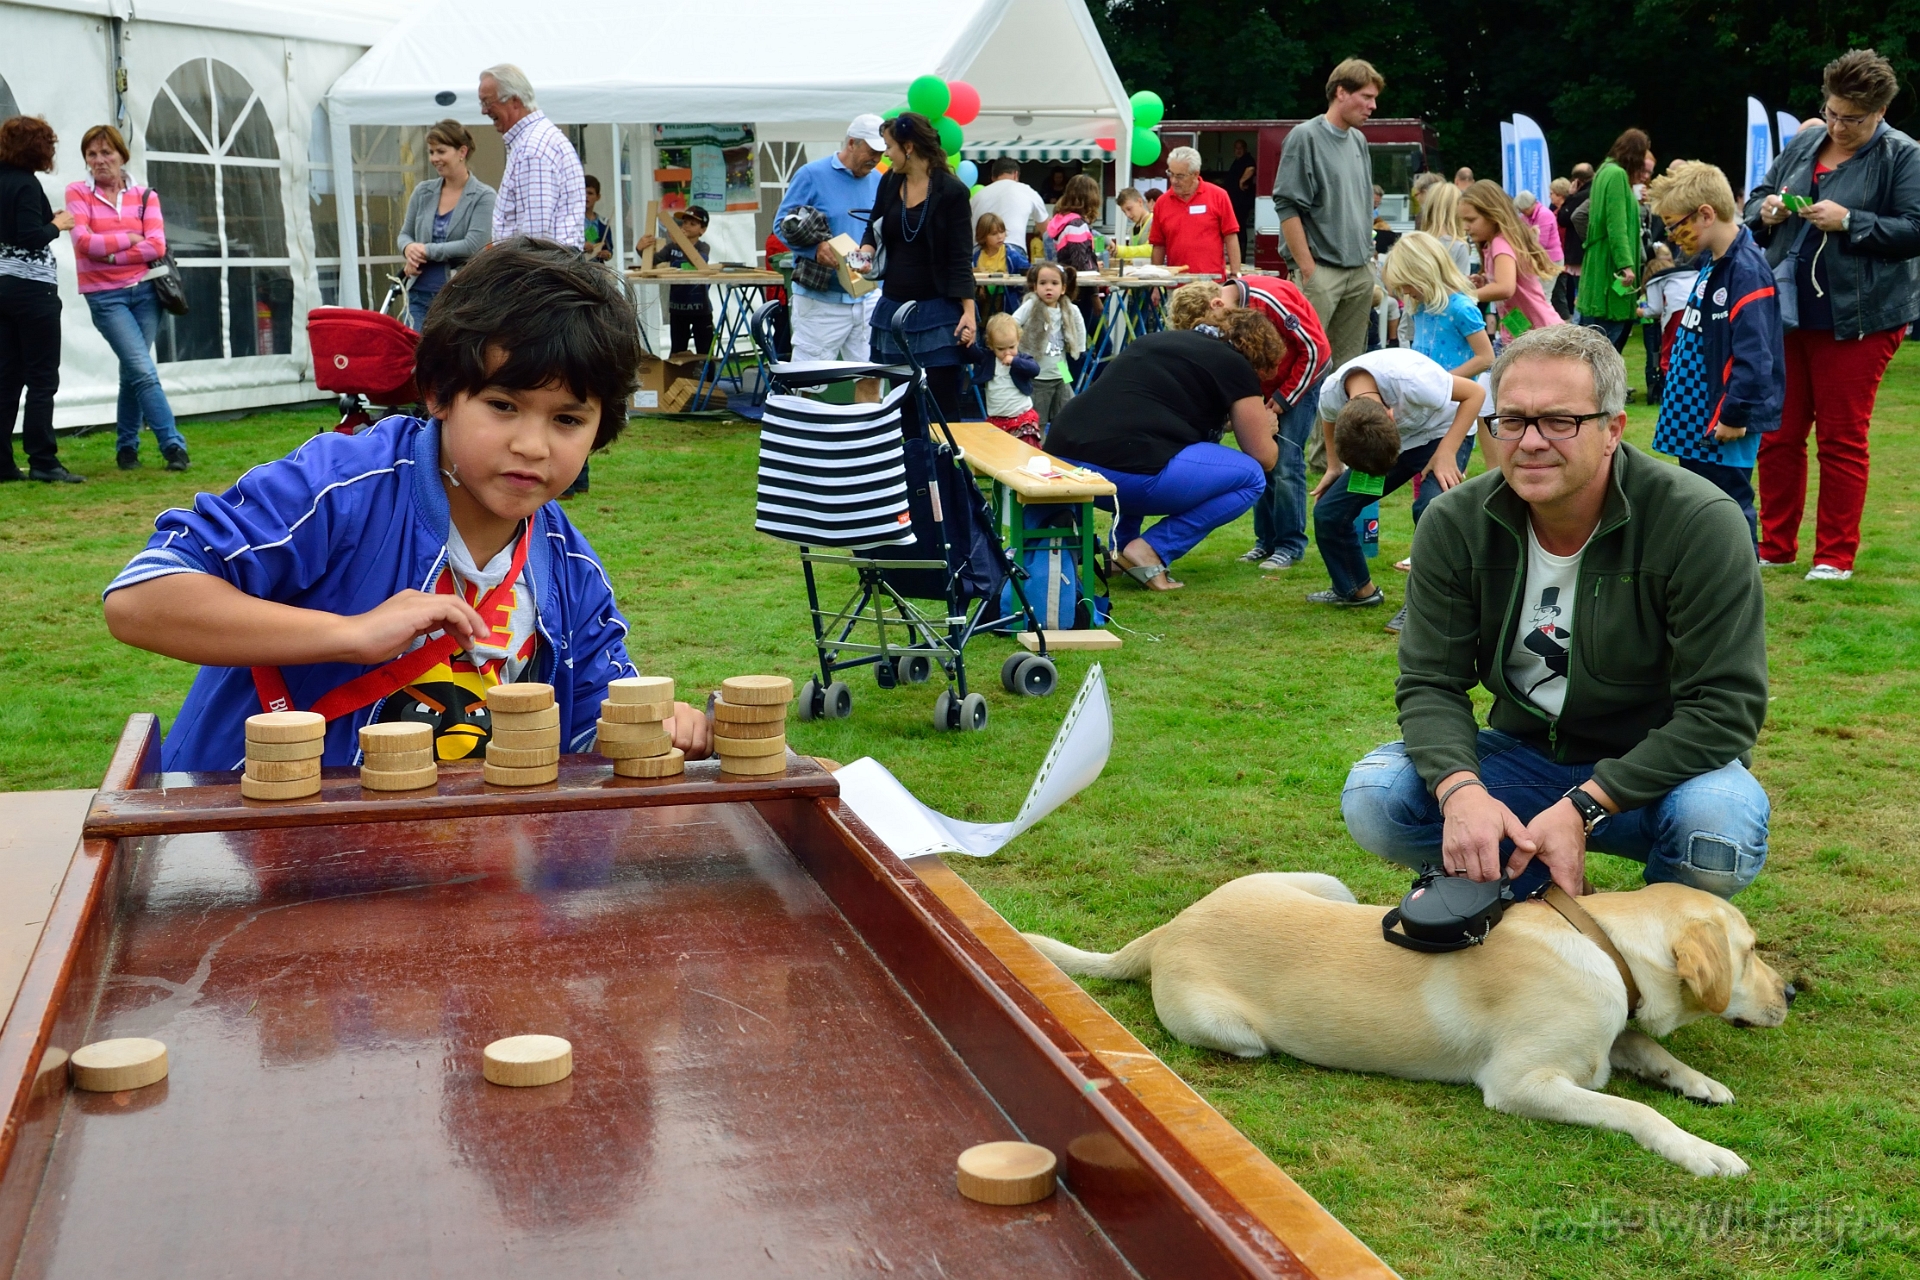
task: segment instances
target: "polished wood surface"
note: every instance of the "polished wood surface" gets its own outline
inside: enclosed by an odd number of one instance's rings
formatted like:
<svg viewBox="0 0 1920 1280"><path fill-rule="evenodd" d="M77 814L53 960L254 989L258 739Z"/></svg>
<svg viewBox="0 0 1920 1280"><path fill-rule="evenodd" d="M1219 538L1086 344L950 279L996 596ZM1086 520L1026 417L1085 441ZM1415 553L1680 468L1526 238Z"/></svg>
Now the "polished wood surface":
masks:
<svg viewBox="0 0 1920 1280"><path fill-rule="evenodd" d="M995 955L1052 1011L1116 1078L1164 1119L1180 1142L1202 1160L1241 1202L1319 1276L1385 1280L1397 1274L1088 995L1080 986L1046 959L936 855L908 859L907 864Z"/></svg>
<svg viewBox="0 0 1920 1280"><path fill-rule="evenodd" d="M94 792L87 790L0 793L0 902L5 908L0 914L0 1022L4 1022L44 928L58 890L78 850L83 820Z"/></svg>
<svg viewBox="0 0 1920 1280"><path fill-rule="evenodd" d="M1066 477L1044 478L1024 470L1028 458L1048 455L986 421L955 421L947 428L973 471L997 481L1018 494L1024 504L1083 503L1095 498L1112 496L1117 492L1112 482L1102 478L1083 480Z"/></svg>

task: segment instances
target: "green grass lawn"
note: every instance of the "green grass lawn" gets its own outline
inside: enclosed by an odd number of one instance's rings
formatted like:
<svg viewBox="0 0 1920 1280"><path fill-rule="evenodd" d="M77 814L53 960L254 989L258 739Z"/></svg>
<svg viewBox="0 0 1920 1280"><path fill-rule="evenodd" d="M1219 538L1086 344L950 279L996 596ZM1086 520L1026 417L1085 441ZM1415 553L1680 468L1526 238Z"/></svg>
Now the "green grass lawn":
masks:
<svg viewBox="0 0 1920 1280"><path fill-rule="evenodd" d="M1408 1276L1697 1277L1920 1275L1919 954L1912 923L1920 886L1920 711L1920 431L1920 351L1901 353L1881 394L1863 552L1852 583L1808 585L1797 571L1768 573L1773 707L1754 766L1775 801L1769 869L1740 899L1770 959L1805 991L1784 1029L1740 1031L1711 1020L1679 1031L1668 1042L1681 1058L1735 1090L1736 1105L1711 1111L1622 1079L1608 1087L1743 1155L1755 1172L1742 1182L1698 1181L1620 1135L1515 1119L1486 1110L1474 1089L1330 1072L1281 1058L1248 1063L1178 1045L1159 1030L1144 986L1089 981L1092 992L1382 1256ZM1393 640L1382 629L1405 584L1388 566L1407 551L1407 495L1387 500L1379 566L1389 608L1355 613L1306 606L1301 596L1327 584L1316 555L1287 573L1264 575L1233 559L1251 543L1249 521L1219 534L1179 565L1188 590L1162 597L1116 587L1126 647L1103 657L1116 714L1116 753L1098 784L994 859L951 861L1015 925L1107 950L1158 924L1231 877L1263 869L1337 873L1364 902L1396 901L1407 880L1349 842L1337 801L1350 762L1395 733ZM112 432L62 441L62 460L91 479L85 489L12 485L0 507L0 604L15 621L0 667L0 788L82 787L97 780L127 714L176 712L193 671L113 642L101 623L97 592L144 540L153 514L288 450L331 419L310 412L188 427L196 467L187 476L114 470ZM568 505L610 568L641 668L677 676L686 691L750 670L805 675L812 652L794 550L751 532L755 433L747 423L641 420L593 467L593 492ZM850 720L793 726L796 748L842 760L873 754L930 804L965 819L1011 818L1090 659L1064 654L1060 696L1017 701L994 678L1005 642L973 650L993 720L984 734L937 733L929 721L936 685L882 691L859 679ZM1638 866L1597 855L1590 873L1603 889L1637 885ZM1636 407L1630 437L1645 444L1652 414Z"/></svg>

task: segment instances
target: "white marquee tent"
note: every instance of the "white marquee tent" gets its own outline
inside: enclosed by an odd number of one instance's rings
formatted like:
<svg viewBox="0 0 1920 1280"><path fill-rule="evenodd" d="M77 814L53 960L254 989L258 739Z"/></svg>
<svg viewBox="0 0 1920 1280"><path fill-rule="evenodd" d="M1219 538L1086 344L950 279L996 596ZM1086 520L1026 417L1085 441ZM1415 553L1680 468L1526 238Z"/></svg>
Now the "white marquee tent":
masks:
<svg viewBox="0 0 1920 1280"><path fill-rule="evenodd" d="M616 226L616 246L630 245L655 165L653 126L734 123L753 127L762 207L770 209L795 166L836 149L851 116L900 103L912 78L929 72L970 82L982 93L983 114L965 130L968 155L1046 142L1098 159L1092 138L1119 137L1122 182L1131 120L1126 97L1082 0L952 0L942 4L844 0L830 14L772 0L717 0L691 9L659 0L613 0L583 22L561 20L520 0L0 0L0 111L46 115L63 140L57 171L44 180L56 208L65 183L84 177L76 142L89 125L118 120L134 151L130 171L162 194L171 241L195 305L190 316L162 323L160 372L177 414L234 410L314 398L303 317L316 304L376 305L395 261L393 238L412 183L425 176L423 126L450 116L476 128L475 172L495 182L503 156L477 106L477 73L503 60L523 67L549 117L576 130L590 173L617 174L600 212ZM64 357L57 426L112 422L118 372L74 285L70 242L61 238ZM719 214L707 237L721 260L753 260L760 243L753 212ZM127 87L115 93L116 58Z"/></svg>

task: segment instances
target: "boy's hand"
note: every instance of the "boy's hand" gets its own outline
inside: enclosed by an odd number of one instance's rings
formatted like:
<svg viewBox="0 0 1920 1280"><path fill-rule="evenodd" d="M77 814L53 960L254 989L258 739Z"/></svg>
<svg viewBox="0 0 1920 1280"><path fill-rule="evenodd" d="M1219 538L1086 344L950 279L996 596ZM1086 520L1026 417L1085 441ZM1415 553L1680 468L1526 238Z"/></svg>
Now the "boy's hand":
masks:
<svg viewBox="0 0 1920 1280"><path fill-rule="evenodd" d="M1715 427L1714 437L1719 442L1728 442L1742 438L1747 433L1747 429L1721 424Z"/></svg>
<svg viewBox="0 0 1920 1280"><path fill-rule="evenodd" d="M1310 498L1317 500L1326 493L1346 470L1343 466L1329 468L1311 492Z"/></svg>
<svg viewBox="0 0 1920 1280"><path fill-rule="evenodd" d="M1004 366L1010 366L1017 355L1017 348L1009 348L1005 349L996 349L994 353L998 363Z"/></svg>
<svg viewBox="0 0 1920 1280"><path fill-rule="evenodd" d="M476 637L484 633L486 626L477 611L461 597L408 590L400 592L367 613L343 619L349 629L344 659L369 665L387 662L405 652L414 639L441 630L453 635L463 649L471 649Z"/></svg>
<svg viewBox="0 0 1920 1280"><path fill-rule="evenodd" d="M706 714L684 702L675 702L671 733L673 745L681 750L688 759L703 759L711 754L711 728Z"/></svg>
<svg viewBox="0 0 1920 1280"><path fill-rule="evenodd" d="M1434 457L1423 471L1438 483L1443 491L1448 490L1462 482L1462 476L1454 457L1442 457L1437 450Z"/></svg>

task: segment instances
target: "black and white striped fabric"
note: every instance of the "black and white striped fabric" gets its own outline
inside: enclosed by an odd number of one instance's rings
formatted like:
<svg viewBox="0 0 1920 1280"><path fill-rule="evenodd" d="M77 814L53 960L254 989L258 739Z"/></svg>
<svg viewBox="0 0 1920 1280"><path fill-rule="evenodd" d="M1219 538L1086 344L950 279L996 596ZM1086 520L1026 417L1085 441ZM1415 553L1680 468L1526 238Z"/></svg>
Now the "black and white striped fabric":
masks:
<svg viewBox="0 0 1920 1280"><path fill-rule="evenodd" d="M903 404L912 387L904 383L878 404L831 405L794 395L769 395L761 427L756 530L798 544L855 549L913 542L902 431Z"/></svg>

